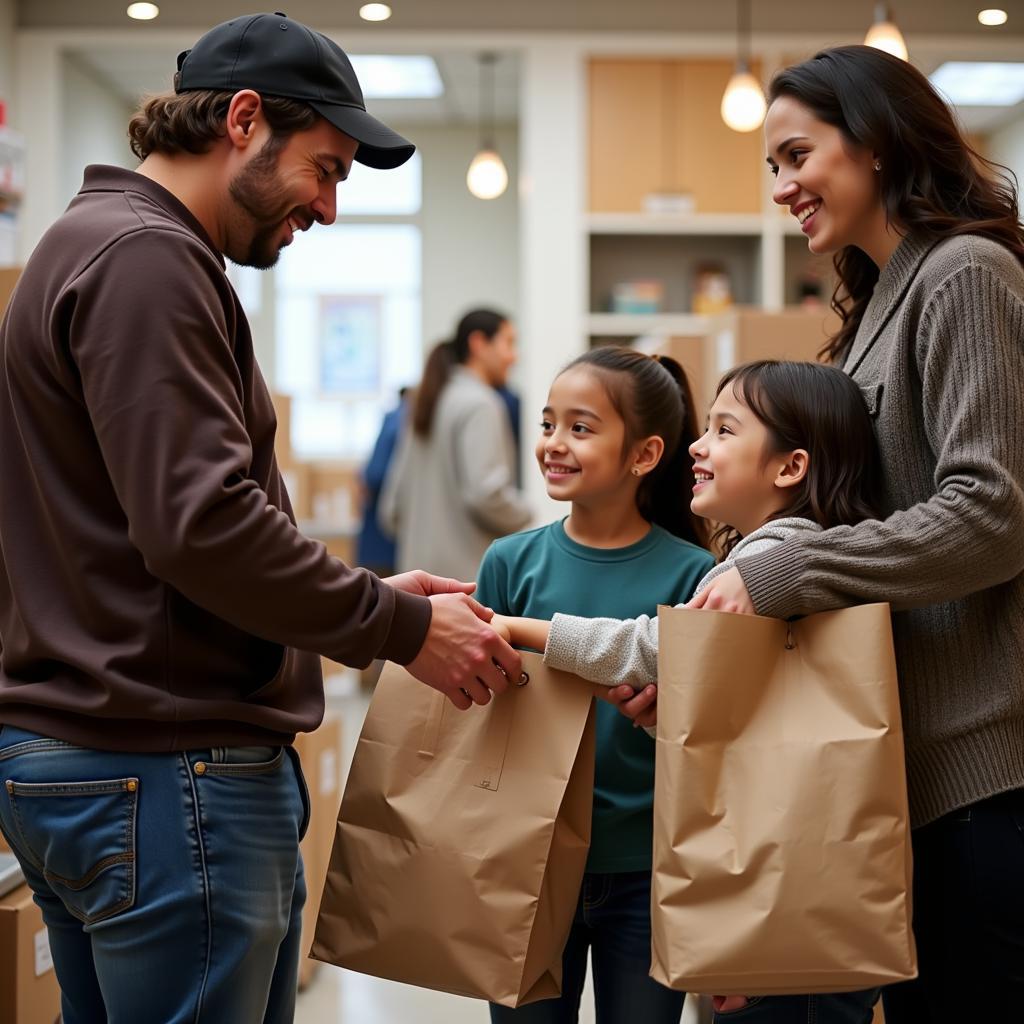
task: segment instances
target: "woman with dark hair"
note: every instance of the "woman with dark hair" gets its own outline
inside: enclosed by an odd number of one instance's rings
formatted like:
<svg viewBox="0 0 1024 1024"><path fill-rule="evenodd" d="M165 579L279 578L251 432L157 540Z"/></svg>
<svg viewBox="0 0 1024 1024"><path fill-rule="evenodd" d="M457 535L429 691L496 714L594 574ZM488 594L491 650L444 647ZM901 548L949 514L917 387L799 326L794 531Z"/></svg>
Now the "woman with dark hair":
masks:
<svg viewBox="0 0 1024 1024"><path fill-rule="evenodd" d="M1019 1019L1024 999L1024 238L1013 179L967 144L948 106L913 66L876 49L854 46L826 50L774 77L765 127L769 164L777 179L773 198L798 217L812 253L832 253L839 282L832 302L842 325L823 353L855 380L867 397L882 455L883 518L797 536L767 551L741 558L693 603L784 618L865 602L891 601L900 675L915 860L914 915L921 976L884 992L887 1024ZM807 1021L870 1021L869 993L857 1011L829 996L764 998L733 1011L745 1021Z"/></svg>
<svg viewBox="0 0 1024 1024"><path fill-rule="evenodd" d="M380 497L380 523L388 533L397 537L397 565L420 567L444 576L473 581L482 556L494 539L525 527L533 513L516 484L516 451L506 405L499 393L516 358L515 329L506 315L480 308L464 315L453 338L434 347L426 362L423 378L412 400L410 423L404 432Z"/></svg>

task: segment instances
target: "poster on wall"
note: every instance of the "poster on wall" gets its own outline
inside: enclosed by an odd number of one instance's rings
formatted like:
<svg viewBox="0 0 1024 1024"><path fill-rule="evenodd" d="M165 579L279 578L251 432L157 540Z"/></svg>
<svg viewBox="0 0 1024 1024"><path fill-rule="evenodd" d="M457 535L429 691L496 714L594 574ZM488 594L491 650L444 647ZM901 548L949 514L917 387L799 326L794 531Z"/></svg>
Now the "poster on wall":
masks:
<svg viewBox="0 0 1024 1024"><path fill-rule="evenodd" d="M320 299L319 337L320 341L319 376L321 394L334 396L376 393L380 387L380 355L382 344L382 298L378 295L323 295Z"/></svg>

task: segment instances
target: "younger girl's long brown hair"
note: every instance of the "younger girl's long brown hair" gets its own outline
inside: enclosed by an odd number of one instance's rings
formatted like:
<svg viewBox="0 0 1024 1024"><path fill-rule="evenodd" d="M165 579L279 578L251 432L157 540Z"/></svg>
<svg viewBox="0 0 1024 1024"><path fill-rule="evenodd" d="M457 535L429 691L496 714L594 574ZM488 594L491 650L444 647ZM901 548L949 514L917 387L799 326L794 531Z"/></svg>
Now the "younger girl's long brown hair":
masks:
<svg viewBox="0 0 1024 1024"><path fill-rule="evenodd" d="M883 487L880 456L867 405L859 386L837 367L808 362L763 360L740 365L722 376L716 395L728 387L767 429L771 452L806 450L809 457L808 470L803 482L789 489L790 503L774 518L797 517L808 519L827 529L880 517ZM726 555L741 538L735 529L725 524L714 533L715 546Z"/></svg>

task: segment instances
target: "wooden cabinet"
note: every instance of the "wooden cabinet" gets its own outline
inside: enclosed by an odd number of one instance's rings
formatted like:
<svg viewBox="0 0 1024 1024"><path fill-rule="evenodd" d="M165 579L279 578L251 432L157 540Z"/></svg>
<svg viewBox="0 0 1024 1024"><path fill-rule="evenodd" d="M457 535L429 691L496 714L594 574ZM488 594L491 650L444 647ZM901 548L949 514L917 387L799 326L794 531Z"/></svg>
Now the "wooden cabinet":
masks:
<svg viewBox="0 0 1024 1024"><path fill-rule="evenodd" d="M764 160L762 132L736 133L726 126L720 116L721 98L734 67L730 59L659 60L616 58L594 58L589 63L589 210L593 212L642 212L647 195L659 193L683 193L692 196L694 213L760 213Z"/></svg>

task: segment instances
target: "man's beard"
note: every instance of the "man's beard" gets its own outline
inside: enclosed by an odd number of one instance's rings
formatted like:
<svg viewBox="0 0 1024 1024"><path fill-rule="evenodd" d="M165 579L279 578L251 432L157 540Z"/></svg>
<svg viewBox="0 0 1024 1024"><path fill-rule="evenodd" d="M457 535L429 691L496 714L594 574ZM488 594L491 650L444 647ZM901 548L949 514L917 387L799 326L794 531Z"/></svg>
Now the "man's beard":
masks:
<svg viewBox="0 0 1024 1024"><path fill-rule="evenodd" d="M234 263L259 269L268 269L274 266L279 258L281 246L275 242L282 224L291 208L277 174L278 157L281 146L271 137L260 151L230 182L229 191L233 200L249 216L237 220L251 222L244 226L256 228L244 252L229 251L225 253Z"/></svg>

